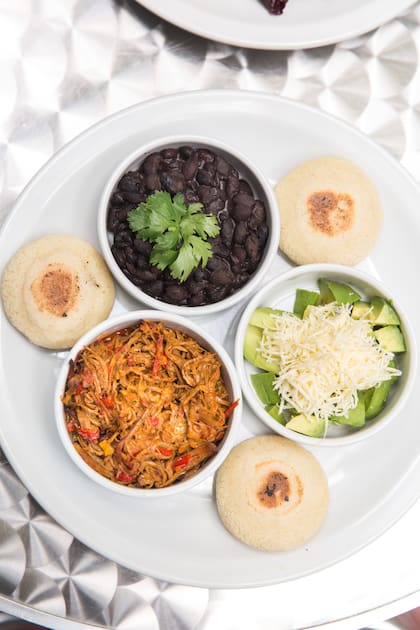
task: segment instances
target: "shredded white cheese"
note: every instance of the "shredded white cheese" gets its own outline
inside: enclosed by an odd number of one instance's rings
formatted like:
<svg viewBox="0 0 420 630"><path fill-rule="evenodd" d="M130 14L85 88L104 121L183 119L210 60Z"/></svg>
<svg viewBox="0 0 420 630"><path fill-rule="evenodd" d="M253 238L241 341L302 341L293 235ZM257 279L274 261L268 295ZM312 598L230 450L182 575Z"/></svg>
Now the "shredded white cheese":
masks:
<svg viewBox="0 0 420 630"><path fill-rule="evenodd" d="M281 398L279 410L293 409L300 413L316 416L325 420L334 415L345 416L358 402L358 390L365 390L402 373L395 368L388 366L394 354L383 349L372 336L372 324L364 319L356 320L351 317L351 305L333 303L311 308L303 320L290 313L273 316L273 325L269 328L264 328L260 348L263 358L280 364L280 369L273 383Z"/></svg>

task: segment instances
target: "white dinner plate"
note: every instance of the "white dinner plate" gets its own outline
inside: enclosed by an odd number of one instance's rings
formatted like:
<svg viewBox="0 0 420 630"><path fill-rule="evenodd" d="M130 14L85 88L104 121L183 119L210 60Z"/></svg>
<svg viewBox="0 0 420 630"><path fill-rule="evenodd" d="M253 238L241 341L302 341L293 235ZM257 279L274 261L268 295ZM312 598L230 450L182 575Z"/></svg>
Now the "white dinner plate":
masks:
<svg viewBox="0 0 420 630"><path fill-rule="evenodd" d="M236 540L223 527L217 514L210 480L183 495L153 500L140 500L112 494L84 476L63 449L54 425L53 396L55 380L66 353L43 350L31 344L11 326L1 311L0 320L0 442L9 461L34 497L53 518L89 547L131 569L164 580L206 587L248 587L278 583L315 572L347 557L375 539L401 517L420 495L419 422L420 390L414 391L404 410L389 426L366 442L336 449L310 448L325 469L329 479L331 502L324 526L311 542L299 549L284 553L257 552ZM303 160L326 154L338 154L357 162L377 184L384 206L385 219L382 232L371 257L359 266L383 281L393 296L403 305L413 325L417 341L420 336L420 294L418 283L420 230L419 189L407 172L387 153L355 129L322 112L278 97L243 91L218 90L184 93L147 101L104 119L68 144L47 163L22 193L0 236L0 270L21 244L47 233L66 232L85 238L97 246L96 215L101 192L116 163L140 145L162 134L203 134L224 140L257 162L272 183ZM232 356L235 328L244 303L231 310L199 321L222 342ZM242 425L237 440L269 430L245 406ZM120 290L112 314L139 307ZM267 281L292 267L279 253L267 277Z"/></svg>
<svg viewBox="0 0 420 630"><path fill-rule="evenodd" d="M198 35L222 42L239 46L267 50L283 50L315 47L335 43L368 32L394 18L414 4L417 0L289 0L284 13L279 16L271 16L259 0L137 0L138 3L162 18L175 25Z"/></svg>

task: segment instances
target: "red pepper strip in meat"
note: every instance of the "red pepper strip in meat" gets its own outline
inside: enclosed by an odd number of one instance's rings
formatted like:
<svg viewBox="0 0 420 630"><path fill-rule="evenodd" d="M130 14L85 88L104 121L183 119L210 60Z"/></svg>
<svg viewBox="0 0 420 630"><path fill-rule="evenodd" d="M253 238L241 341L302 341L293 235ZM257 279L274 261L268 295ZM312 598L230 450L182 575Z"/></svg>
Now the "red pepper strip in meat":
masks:
<svg viewBox="0 0 420 630"><path fill-rule="evenodd" d="M114 399L112 396L108 395L109 396L102 396L100 400L104 406L108 409L112 409L114 407L115 401L114 403Z"/></svg>
<svg viewBox="0 0 420 630"><path fill-rule="evenodd" d="M134 481L135 479L135 477L122 471L120 471L117 476L117 479L122 482L130 483Z"/></svg>
<svg viewBox="0 0 420 630"><path fill-rule="evenodd" d="M190 460L190 456L188 453L177 458L174 462L174 468L183 468L188 465L188 464Z"/></svg>
<svg viewBox="0 0 420 630"><path fill-rule="evenodd" d="M99 428L95 428L91 429L81 427L77 429L78 434L82 436L84 438L89 441L93 441L99 438L100 433Z"/></svg>
<svg viewBox="0 0 420 630"><path fill-rule="evenodd" d="M173 452L171 449L167 449L163 447L159 447L158 450L162 455L168 457L172 456Z"/></svg>
<svg viewBox="0 0 420 630"><path fill-rule="evenodd" d="M157 377L160 367L167 365L168 360L164 353L163 348L163 335L159 334L156 346L156 350L153 362L152 369L152 375Z"/></svg>
<svg viewBox="0 0 420 630"><path fill-rule="evenodd" d="M238 405L239 403L239 399L236 399L225 411L225 417L227 418Z"/></svg>

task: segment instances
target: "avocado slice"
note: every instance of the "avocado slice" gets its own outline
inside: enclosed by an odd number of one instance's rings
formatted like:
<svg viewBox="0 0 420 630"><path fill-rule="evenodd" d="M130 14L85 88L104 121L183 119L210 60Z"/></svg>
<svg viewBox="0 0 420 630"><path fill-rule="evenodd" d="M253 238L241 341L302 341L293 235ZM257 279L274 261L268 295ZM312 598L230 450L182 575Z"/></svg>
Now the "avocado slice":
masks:
<svg viewBox="0 0 420 630"><path fill-rule="evenodd" d="M330 417L330 421L334 422L338 424L343 424L351 426L359 427L365 425L365 416L366 416L364 396L362 392L358 392L358 400L357 405L353 408L349 410L347 416L334 416Z"/></svg>
<svg viewBox="0 0 420 630"><path fill-rule="evenodd" d="M305 310L308 305L319 305L321 297L320 293L303 289L297 288L295 298L293 309L293 313L299 317L303 318L302 317Z"/></svg>
<svg viewBox="0 0 420 630"><path fill-rule="evenodd" d="M285 312L278 309L274 309L267 307L260 307L255 309L251 315L249 320L249 324L263 329L268 328L269 329L273 327L273 315L277 316L281 315Z"/></svg>
<svg viewBox="0 0 420 630"><path fill-rule="evenodd" d="M314 416L309 416L303 413L294 416L285 424L286 428L311 437L323 437L325 432L326 426L325 421Z"/></svg>
<svg viewBox="0 0 420 630"><path fill-rule="evenodd" d="M263 329L253 325L248 325L245 332L243 352L245 359L255 366L267 372L279 372L280 366L275 362L271 362L263 358L258 349L262 338Z"/></svg>
<svg viewBox="0 0 420 630"><path fill-rule="evenodd" d="M372 317L371 321L376 325L382 325L380 326L391 325L400 325L400 321L399 317L397 313L393 307L388 301L381 297L374 296L371 301L373 309L372 313Z"/></svg>
<svg viewBox="0 0 420 630"><path fill-rule="evenodd" d="M379 344L386 350L396 353L400 352L404 352L406 349L404 337L398 325L388 325L380 328L376 329L373 333Z"/></svg>
<svg viewBox="0 0 420 630"><path fill-rule="evenodd" d="M353 305L352 312L351 314L353 319L359 320L360 319L366 319L371 322L371 318L373 311L373 305L368 302L363 301L358 299Z"/></svg>
<svg viewBox="0 0 420 630"><path fill-rule="evenodd" d="M251 382L258 397L264 405L273 405L281 400L279 394L274 388L273 385L276 374L273 372L263 372L255 374L251 374Z"/></svg>
<svg viewBox="0 0 420 630"><path fill-rule="evenodd" d="M285 416L281 413L279 411L277 403L272 405L268 405L266 408L267 413L278 422L283 425L287 424L286 423L286 419Z"/></svg>
<svg viewBox="0 0 420 630"><path fill-rule="evenodd" d="M364 392L366 412L366 419L369 420L378 415L385 405L390 391L391 385L391 379L386 381L382 381L379 385Z"/></svg>
<svg viewBox="0 0 420 630"><path fill-rule="evenodd" d="M351 304L361 299L361 297L351 286L344 283L337 282L323 278L318 278L318 285L320 289L321 303L324 304L334 301L341 304L347 303Z"/></svg>

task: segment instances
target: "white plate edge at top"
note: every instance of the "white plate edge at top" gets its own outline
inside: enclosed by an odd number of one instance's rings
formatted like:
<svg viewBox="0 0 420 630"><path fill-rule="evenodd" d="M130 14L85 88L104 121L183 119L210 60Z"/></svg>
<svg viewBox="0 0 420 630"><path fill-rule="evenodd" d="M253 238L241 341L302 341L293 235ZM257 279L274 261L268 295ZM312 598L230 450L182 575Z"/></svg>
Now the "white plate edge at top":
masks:
<svg viewBox="0 0 420 630"><path fill-rule="evenodd" d="M280 16L270 15L265 7L261 6L262 22L251 21L245 24L245 33L238 23L223 14L219 16L206 11L186 0L150 0L135 0L138 4L162 19L193 34L225 44L260 50L292 50L314 48L338 43L362 35L379 27L402 14L415 4L417 0L366 0L368 6L354 13L349 5L349 11L342 20L332 19L323 28L319 23L309 24L309 29L287 24L284 19L285 13ZM300 0L288 0L292 3ZM251 0L256 3L260 0Z"/></svg>

